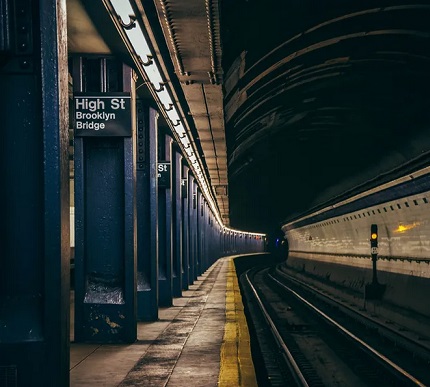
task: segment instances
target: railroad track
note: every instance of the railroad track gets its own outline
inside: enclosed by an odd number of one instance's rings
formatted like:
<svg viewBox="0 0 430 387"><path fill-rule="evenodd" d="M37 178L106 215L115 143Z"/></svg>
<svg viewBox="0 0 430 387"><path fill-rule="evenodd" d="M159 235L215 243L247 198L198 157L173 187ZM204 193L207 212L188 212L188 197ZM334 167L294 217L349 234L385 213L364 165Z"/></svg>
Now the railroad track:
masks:
<svg viewBox="0 0 430 387"><path fill-rule="evenodd" d="M430 385L430 354L428 349L391 329L368 319L362 314L356 312L351 308L278 270L272 269L250 269L241 276L242 288L252 320L252 326L262 352L261 359L266 372L259 377L259 385L282 386L288 385L307 386L419 386Z"/></svg>

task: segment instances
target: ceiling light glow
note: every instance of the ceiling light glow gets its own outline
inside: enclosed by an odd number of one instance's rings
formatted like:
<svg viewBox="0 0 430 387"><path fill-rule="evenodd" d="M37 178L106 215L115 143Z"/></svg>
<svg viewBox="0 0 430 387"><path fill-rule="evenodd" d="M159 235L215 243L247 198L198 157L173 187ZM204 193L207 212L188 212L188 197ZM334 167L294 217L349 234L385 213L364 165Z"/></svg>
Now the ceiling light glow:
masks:
<svg viewBox="0 0 430 387"><path fill-rule="evenodd" d="M180 118L175 108L170 109L172 110L167 111L167 114L169 118L172 122L173 123L177 123L175 122L180 121Z"/></svg>
<svg viewBox="0 0 430 387"><path fill-rule="evenodd" d="M164 112L171 122L170 126L172 131L176 132L186 154L191 169L193 170L206 199L210 207L218 225L223 232L238 233L238 230L234 230L224 226L217 206L208 187L206 176L195 154L190 138L193 139L192 134L190 137L183 125L181 118L174 105L168 89L163 79L157 63L153 58L153 54L142 30L139 23L136 20L136 16L130 1L122 0L109 0L116 14L112 15L117 24L121 26L131 45L135 55L140 59L141 68L152 85L148 85L156 94L158 101L164 108ZM263 234L243 232L247 235L260 236L265 236ZM399 230L404 231L399 226Z"/></svg>
<svg viewBox="0 0 430 387"><path fill-rule="evenodd" d="M173 103L171 98L170 95L165 87L164 87L159 91L157 91L157 95L159 99L165 108L165 110L169 112L168 110L172 108L173 109L169 111L175 110L176 111L173 107ZM158 81L160 82L156 85L151 79L151 83L159 90L159 86L162 82L163 81ZM160 75L160 79L161 80L161 76Z"/></svg>
<svg viewBox="0 0 430 387"><path fill-rule="evenodd" d="M110 1L114 9L118 16L120 16L123 22L127 23L129 14L130 15L134 15L134 12L129 1L119 0L112 0Z"/></svg>
<svg viewBox="0 0 430 387"><path fill-rule="evenodd" d="M191 145L187 135L184 135L186 136L180 138L181 143L183 144L184 148L189 148L190 146Z"/></svg>
<svg viewBox="0 0 430 387"><path fill-rule="evenodd" d="M156 90L160 89L162 84L164 83L157 65L154 61L151 65L145 67L144 70L149 80L153 85ZM160 93L161 94L164 90L162 89ZM166 92L168 95L167 91Z"/></svg>
<svg viewBox="0 0 430 387"><path fill-rule="evenodd" d="M136 25L134 28L125 31L137 55L139 55L143 62L148 62L148 56L151 56L151 52L146 40L141 29L139 24L136 23Z"/></svg>

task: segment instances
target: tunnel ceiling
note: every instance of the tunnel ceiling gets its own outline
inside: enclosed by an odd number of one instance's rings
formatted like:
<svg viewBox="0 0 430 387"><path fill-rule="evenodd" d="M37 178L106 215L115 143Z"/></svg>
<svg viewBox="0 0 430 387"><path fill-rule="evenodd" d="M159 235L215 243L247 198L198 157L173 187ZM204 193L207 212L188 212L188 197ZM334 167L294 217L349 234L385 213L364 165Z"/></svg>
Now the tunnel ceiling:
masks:
<svg viewBox="0 0 430 387"><path fill-rule="evenodd" d="M149 22L164 60L170 60L171 80L175 77L184 98L184 110L197 129L196 139L206 161L206 166L221 212L229 210L230 223L234 228L268 232L279 227L281 223L338 198L359 192L429 163L430 137L429 133L430 111L430 0L425 1L265 0L188 0L179 2L163 0L140 0L136 2ZM80 38L82 17L75 11L70 15L69 44L77 52L87 52L91 47L78 47L89 42ZM104 1L82 0L86 8L91 9ZM102 37L109 37L104 23L100 22L96 25ZM225 190L216 191L216 185L225 185ZM67 0L72 6L80 0ZM224 175L228 171L228 190Z"/></svg>
<svg viewBox="0 0 430 387"><path fill-rule="evenodd" d="M269 231L284 220L305 212L335 197L362 190L403 173L428 163L427 155L430 148L429 122L430 48L430 2L397 1L328 1L226 0L222 2L221 15L224 80L224 107L228 157L230 213L232 227Z"/></svg>

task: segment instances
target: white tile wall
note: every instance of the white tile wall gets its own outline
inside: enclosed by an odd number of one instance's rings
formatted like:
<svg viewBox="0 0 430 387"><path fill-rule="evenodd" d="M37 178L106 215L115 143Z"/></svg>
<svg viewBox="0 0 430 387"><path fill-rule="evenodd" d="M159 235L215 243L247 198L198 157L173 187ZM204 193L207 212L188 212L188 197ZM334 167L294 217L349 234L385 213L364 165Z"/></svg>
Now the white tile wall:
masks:
<svg viewBox="0 0 430 387"><path fill-rule="evenodd" d="M286 232L290 251L303 252L313 253L311 259L315 259L315 254L321 253L337 255L336 262L353 266L355 261L346 255L370 257L370 230L371 224L377 224L379 237L379 255L378 268L383 270L426 277L430 277L430 191L422 194L412 196L371 207ZM328 259L327 255L324 259Z"/></svg>

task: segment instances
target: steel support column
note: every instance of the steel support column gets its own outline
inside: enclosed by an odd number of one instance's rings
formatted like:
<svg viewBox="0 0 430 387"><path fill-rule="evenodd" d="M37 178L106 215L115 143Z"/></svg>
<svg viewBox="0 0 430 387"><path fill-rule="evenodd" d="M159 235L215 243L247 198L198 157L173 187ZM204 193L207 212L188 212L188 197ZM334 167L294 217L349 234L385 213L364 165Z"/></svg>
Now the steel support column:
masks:
<svg viewBox="0 0 430 387"><path fill-rule="evenodd" d="M182 204L182 157L176 145L174 148L172 160L172 196L173 200L172 205L173 244L172 252L173 256L173 268L172 272L173 280L173 297L181 297L182 293L182 274L183 270L182 261Z"/></svg>
<svg viewBox="0 0 430 387"><path fill-rule="evenodd" d="M157 126L158 114L155 110L144 105L142 101L137 101L137 133L138 141L136 183L137 189L137 297L138 319L142 321L154 321L158 319L158 193L157 164Z"/></svg>
<svg viewBox="0 0 430 387"><path fill-rule="evenodd" d="M190 283L190 238L189 215L189 167L183 164L182 169L182 176L183 176L181 184L182 190L182 200L181 198L182 206L182 290L188 290Z"/></svg>
<svg viewBox="0 0 430 387"><path fill-rule="evenodd" d="M23 386L69 386L69 326L70 266L69 186L68 137L68 91L66 17L65 2L45 0L41 1L15 1L1 2L0 27L3 33L0 49L0 97L1 131L0 152L2 216L0 222L1 245L0 258L0 385L25 387Z"/></svg>
<svg viewBox="0 0 430 387"><path fill-rule="evenodd" d="M134 125L132 125L131 137L75 137L75 332L75 342L132 342L136 340L137 329L136 318L136 297L135 274L136 257L135 242L135 199L134 134ZM112 92L127 92L132 96L131 106L135 105L132 69L113 58L88 58L76 57L73 61L73 84L75 92L102 93L100 100Z"/></svg>
<svg viewBox="0 0 430 387"><path fill-rule="evenodd" d="M202 194L201 203L201 227L200 231L201 245L201 250L200 261L201 265L200 269L201 273L205 272L207 268L208 255L207 244L206 246L207 240L208 225L207 212L207 204Z"/></svg>
<svg viewBox="0 0 430 387"><path fill-rule="evenodd" d="M208 259L207 264L209 268L213 263L215 259L214 258L216 254L216 248L214 243L216 236L214 228L212 213L208 206L208 228L207 226L208 232L207 245L208 255Z"/></svg>
<svg viewBox="0 0 430 387"><path fill-rule="evenodd" d="M211 252L209 248L210 243L211 239L211 230L212 232L210 225L210 212L208 203L206 201L205 210L205 222L206 226L205 237L205 252L206 250L205 259L205 265L204 269L205 271L209 268L211 260Z"/></svg>
<svg viewBox="0 0 430 387"><path fill-rule="evenodd" d="M197 202L196 226L196 252L195 269L195 273L196 277L202 274L202 256L203 252L202 245L203 240L202 236L204 227L203 216L204 207L203 202L203 197L201 191L197 188L196 192L197 192L196 200Z"/></svg>
<svg viewBox="0 0 430 387"><path fill-rule="evenodd" d="M158 305L164 307L168 307L172 305L173 296L172 291L173 280L172 277L172 186L171 160L172 148L172 138L160 130L159 135L159 139L158 188L158 239L159 261L158 283L159 289L159 298Z"/></svg>
<svg viewBox="0 0 430 387"><path fill-rule="evenodd" d="M189 252L190 276L189 280L190 286L197 278L196 264L197 248L197 187L194 176L190 172L189 177L189 190L188 194L189 206Z"/></svg>

